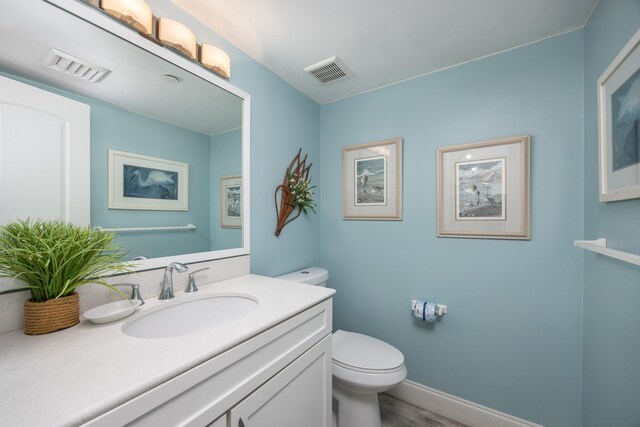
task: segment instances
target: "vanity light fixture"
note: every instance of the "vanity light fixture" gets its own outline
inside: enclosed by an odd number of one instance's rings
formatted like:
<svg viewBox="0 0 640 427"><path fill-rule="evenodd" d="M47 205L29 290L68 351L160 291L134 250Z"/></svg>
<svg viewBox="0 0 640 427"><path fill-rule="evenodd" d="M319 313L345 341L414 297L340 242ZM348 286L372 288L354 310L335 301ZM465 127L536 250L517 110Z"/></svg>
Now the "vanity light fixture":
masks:
<svg viewBox="0 0 640 427"><path fill-rule="evenodd" d="M215 46L206 44L198 44L194 33L186 26L177 21L167 18L154 16L149 6L142 0L80 0L92 6L100 9L104 12L139 32L142 36L146 37L154 42L159 43L196 62L208 70L225 79L229 79L231 62L229 55L223 50Z"/></svg>
<svg viewBox="0 0 640 427"><path fill-rule="evenodd" d="M151 35L153 27L153 16L150 7L142 0L100 0L100 7L108 14L132 27L143 34Z"/></svg>
<svg viewBox="0 0 640 427"><path fill-rule="evenodd" d="M191 59L195 60L196 58L197 46L196 37L190 29L184 25L176 21L166 18L160 17L158 23L158 33L157 38L162 44L175 50Z"/></svg>
<svg viewBox="0 0 640 427"><path fill-rule="evenodd" d="M200 45L200 55L199 62L206 68L226 79L230 78L230 67L231 63L229 55L223 50L215 46L205 44Z"/></svg>

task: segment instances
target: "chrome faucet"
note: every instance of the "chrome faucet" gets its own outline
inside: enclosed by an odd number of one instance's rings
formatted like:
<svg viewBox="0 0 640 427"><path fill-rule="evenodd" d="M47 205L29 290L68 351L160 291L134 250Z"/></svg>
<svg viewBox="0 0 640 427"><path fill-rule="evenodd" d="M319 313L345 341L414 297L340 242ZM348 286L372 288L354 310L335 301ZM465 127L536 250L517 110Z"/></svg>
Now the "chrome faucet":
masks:
<svg viewBox="0 0 640 427"><path fill-rule="evenodd" d="M181 273L187 271L188 267L181 263L177 262L173 262L168 265L165 270L162 285L162 290L159 299L164 300L174 298L173 283L172 276L174 269Z"/></svg>

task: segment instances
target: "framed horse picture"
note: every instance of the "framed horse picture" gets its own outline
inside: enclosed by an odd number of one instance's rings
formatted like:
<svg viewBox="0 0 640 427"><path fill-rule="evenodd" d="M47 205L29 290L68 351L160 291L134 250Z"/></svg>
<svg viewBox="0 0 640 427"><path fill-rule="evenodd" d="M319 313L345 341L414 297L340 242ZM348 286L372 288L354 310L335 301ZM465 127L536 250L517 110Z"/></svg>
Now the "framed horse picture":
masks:
<svg viewBox="0 0 640 427"><path fill-rule="evenodd" d="M530 136L510 138L441 148L437 149L437 221L439 237L492 238L530 240L530 185L529 168Z"/></svg>

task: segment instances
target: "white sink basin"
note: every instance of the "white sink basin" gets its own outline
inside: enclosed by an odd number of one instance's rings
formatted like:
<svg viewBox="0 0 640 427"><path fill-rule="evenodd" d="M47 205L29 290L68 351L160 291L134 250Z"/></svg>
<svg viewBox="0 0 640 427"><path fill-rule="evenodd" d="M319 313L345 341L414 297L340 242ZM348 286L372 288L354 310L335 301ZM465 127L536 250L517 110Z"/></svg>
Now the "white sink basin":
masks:
<svg viewBox="0 0 640 427"><path fill-rule="evenodd" d="M186 335L199 332L211 326L217 326L231 323L246 316L258 307L258 300L248 295L215 295L207 297L194 299L182 299L161 308L153 310L130 322L123 325L123 332L131 337L144 338L165 338Z"/></svg>

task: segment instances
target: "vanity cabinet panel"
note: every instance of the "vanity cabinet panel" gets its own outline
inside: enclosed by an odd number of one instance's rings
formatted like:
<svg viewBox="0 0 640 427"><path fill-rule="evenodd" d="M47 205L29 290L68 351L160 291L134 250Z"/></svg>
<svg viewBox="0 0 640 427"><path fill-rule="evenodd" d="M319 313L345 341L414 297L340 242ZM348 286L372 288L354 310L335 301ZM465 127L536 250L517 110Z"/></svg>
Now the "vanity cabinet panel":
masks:
<svg viewBox="0 0 640 427"><path fill-rule="evenodd" d="M228 417L227 419L227 414L224 414L224 415L220 417L211 423L206 426L207 427L228 427L227 423Z"/></svg>
<svg viewBox="0 0 640 427"><path fill-rule="evenodd" d="M111 427L115 425L148 426L170 425L175 426L206 426L223 415L231 408L293 362L308 350L330 335L332 328L332 306L331 299L324 301L206 361L92 420L83 425L95 427ZM331 385L330 370L326 387Z"/></svg>
<svg viewBox="0 0 640 427"><path fill-rule="evenodd" d="M274 426L283 427L329 427L331 423L331 336L326 337L236 406L229 413L230 427L270 427Z"/></svg>

